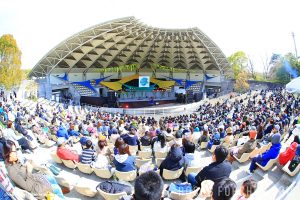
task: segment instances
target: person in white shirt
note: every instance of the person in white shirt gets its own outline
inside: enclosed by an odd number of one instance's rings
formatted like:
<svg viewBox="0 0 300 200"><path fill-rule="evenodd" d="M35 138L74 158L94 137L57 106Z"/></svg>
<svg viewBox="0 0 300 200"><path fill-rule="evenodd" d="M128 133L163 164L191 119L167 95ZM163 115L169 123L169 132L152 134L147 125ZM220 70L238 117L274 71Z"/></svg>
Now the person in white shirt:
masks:
<svg viewBox="0 0 300 200"><path fill-rule="evenodd" d="M154 144L153 149L155 152L159 151L157 152L163 152L161 153L168 152L169 150L169 148L166 143L166 136L164 134L160 134L159 136L158 134L157 140Z"/></svg>
<svg viewBox="0 0 300 200"><path fill-rule="evenodd" d="M201 159L199 159L200 157L196 151L195 153L195 144L192 142L189 141L184 143L185 157L184 155L185 165L188 167L197 167L201 166Z"/></svg>

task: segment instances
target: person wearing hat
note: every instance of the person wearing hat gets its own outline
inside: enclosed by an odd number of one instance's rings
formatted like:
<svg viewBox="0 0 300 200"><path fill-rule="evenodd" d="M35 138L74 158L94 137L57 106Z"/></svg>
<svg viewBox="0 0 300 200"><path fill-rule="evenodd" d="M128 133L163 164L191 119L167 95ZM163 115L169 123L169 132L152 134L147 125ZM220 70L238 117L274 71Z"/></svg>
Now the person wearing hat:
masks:
<svg viewBox="0 0 300 200"><path fill-rule="evenodd" d="M281 137L280 133L274 133L276 134L272 135L272 140L271 138L272 145L270 149L264 153L257 156L253 158L249 169L250 173L253 173L257 166L256 167L256 163L258 163L263 166L265 166L269 161L269 160L277 158L280 152L281 146L281 142L280 144Z"/></svg>
<svg viewBox="0 0 300 200"><path fill-rule="evenodd" d="M231 126L230 128L229 126L226 130L227 135L225 137L223 141L223 143L230 144L232 143L234 138L232 134L233 134Z"/></svg>
<svg viewBox="0 0 300 200"><path fill-rule="evenodd" d="M256 148L257 144L256 140L255 140L257 133L255 130L251 130L249 133L249 140L241 147L236 148L234 149L230 152L230 156L231 156L229 160L232 160L233 162L234 158L233 155L240 159L243 154L245 153L249 153L253 151Z"/></svg>
<svg viewBox="0 0 300 200"><path fill-rule="evenodd" d="M75 151L68 149L66 145L68 141L69 140L67 140L63 137L59 137L57 140L57 147L58 145L57 151L56 153L58 157L64 160L70 160L74 161L78 163L79 161L79 155Z"/></svg>
<svg viewBox="0 0 300 200"><path fill-rule="evenodd" d="M98 143L96 144L98 144L96 150L97 155L101 154L102 155L109 157L113 154L112 153L108 147L107 143L107 139L106 136L102 135L99 135Z"/></svg>

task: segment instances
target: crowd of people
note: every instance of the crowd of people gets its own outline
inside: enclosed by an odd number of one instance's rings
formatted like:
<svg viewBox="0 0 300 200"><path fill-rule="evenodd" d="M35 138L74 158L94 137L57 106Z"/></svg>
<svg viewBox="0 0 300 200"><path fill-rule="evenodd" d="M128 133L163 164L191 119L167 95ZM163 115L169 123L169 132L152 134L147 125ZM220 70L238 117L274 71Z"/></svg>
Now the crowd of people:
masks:
<svg viewBox="0 0 300 200"><path fill-rule="evenodd" d="M251 161L249 168L249 175L256 170L258 164L265 166L269 160L278 158L279 164L283 166L290 161L289 169L294 171L300 161L300 98L284 92L281 88L271 91L263 90L259 92L250 93L244 98L236 98L232 97L214 104L208 103L202 104L196 112L189 115L165 116L157 120L151 117L106 113L95 111L76 113L63 108L37 104L34 109L30 109L17 100L0 103L0 158L4 163L1 167L0 179L2 184L1 193L18 199L33 198L29 193L39 198L45 196L50 192L64 200L64 190L57 183L51 172L47 167L36 164L33 160L28 160L24 154L32 154L40 144L48 145L54 140L57 146L56 152L58 157L64 160L71 160L77 163L89 164L93 167L101 169L105 168L110 170L114 168L122 173L137 170L135 152L140 151L158 152L166 155L160 165L150 162L138 167L138 175L134 185L134 195L123 199L159 199L163 196L164 184L162 178L164 169L174 171L184 168L203 166L199 150L203 143L207 144L206 148L212 151L212 162L197 173L182 174L179 179L185 184L178 184L176 188L180 187L194 189L200 187L201 191L207 188L208 180L213 182L209 188L208 196L215 200L224 200L231 199L234 195L239 200L248 199L255 192L257 185L254 180L247 180L242 184L240 192L236 192L237 186L235 182L229 178L232 171L232 162L246 153L250 153L255 149L268 145L269 147L264 153L256 155ZM74 147L80 143L80 150L74 151ZM284 142L288 149L282 149ZM14 187L11 182L15 183L19 187ZM170 186L170 192L174 189Z"/></svg>

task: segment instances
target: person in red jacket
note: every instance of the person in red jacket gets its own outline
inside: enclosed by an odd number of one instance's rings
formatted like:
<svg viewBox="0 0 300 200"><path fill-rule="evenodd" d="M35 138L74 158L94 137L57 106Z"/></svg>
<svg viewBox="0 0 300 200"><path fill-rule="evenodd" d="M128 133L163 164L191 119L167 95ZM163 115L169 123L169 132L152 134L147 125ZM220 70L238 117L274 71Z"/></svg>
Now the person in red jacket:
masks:
<svg viewBox="0 0 300 200"><path fill-rule="evenodd" d="M280 165L284 166L287 162L292 160L294 158L295 154L295 153L297 149L298 144L295 142L293 142L284 152L280 153L278 160L280 164Z"/></svg>
<svg viewBox="0 0 300 200"><path fill-rule="evenodd" d="M79 156L76 151L71 150L69 149L65 146L67 142L67 140L65 138L61 137L59 137L57 141L58 149L57 147L57 152L56 152L58 157L64 160L70 160L74 161L78 163L79 161Z"/></svg>

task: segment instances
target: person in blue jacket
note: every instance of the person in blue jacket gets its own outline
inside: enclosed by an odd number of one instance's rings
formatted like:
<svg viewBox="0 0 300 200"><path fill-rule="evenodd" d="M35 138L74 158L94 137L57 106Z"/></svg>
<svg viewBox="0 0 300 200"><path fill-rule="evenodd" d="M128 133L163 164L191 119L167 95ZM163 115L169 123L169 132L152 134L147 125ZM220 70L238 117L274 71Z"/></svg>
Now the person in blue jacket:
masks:
<svg viewBox="0 0 300 200"><path fill-rule="evenodd" d="M127 134L121 135L121 138L123 138L124 142L128 144L129 145L134 146L138 145L139 147L140 143L140 142L138 138L135 134L136 134L136 128L132 127L131 128L129 134Z"/></svg>
<svg viewBox="0 0 300 200"><path fill-rule="evenodd" d="M117 171L126 172L127 172L131 171L136 170L135 163L135 157L134 157L130 155L129 146L125 143L118 147L119 154L115 155L113 162L115 165Z"/></svg>
<svg viewBox="0 0 300 200"><path fill-rule="evenodd" d="M77 137L81 134L79 132L74 130L74 124L70 124L70 127L68 131L68 135L71 136L75 136Z"/></svg>
<svg viewBox="0 0 300 200"><path fill-rule="evenodd" d="M170 171L175 171L183 167L185 163L183 155L183 151L182 150L178 144L173 144L170 150L170 151L165 159L166 160L163 160L159 168L160 169L160 173L161 177L163 173L163 169L172 170Z"/></svg>
<svg viewBox="0 0 300 200"><path fill-rule="evenodd" d="M69 135L67 130L61 125L57 131L56 135L58 136L56 137L63 137L68 140L69 139Z"/></svg>
<svg viewBox="0 0 300 200"><path fill-rule="evenodd" d="M272 140L271 138L272 145L270 149L264 153L259 155L258 156L253 158L249 169L250 173L253 173L257 166L256 163L258 163L263 166L265 166L269 161L269 160L277 158L280 152L281 146L281 145L280 141L281 137L280 133L276 133L272 136Z"/></svg>

